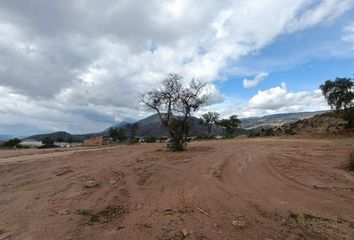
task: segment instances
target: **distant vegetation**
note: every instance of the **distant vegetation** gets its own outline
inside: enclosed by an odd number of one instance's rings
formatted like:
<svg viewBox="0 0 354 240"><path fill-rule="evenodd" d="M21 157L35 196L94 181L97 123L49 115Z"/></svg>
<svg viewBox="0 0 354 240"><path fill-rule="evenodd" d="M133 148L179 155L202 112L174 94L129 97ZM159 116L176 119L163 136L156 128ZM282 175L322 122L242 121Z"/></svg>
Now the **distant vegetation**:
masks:
<svg viewBox="0 0 354 240"><path fill-rule="evenodd" d="M20 142L21 144L21 140L17 138L12 138L14 139L11 139L2 143L1 147L8 148L16 148L21 147Z"/></svg>
<svg viewBox="0 0 354 240"><path fill-rule="evenodd" d="M115 143L116 142L125 142L127 139L126 133L125 129L121 127L117 128L115 127L113 127L109 129L109 135Z"/></svg>

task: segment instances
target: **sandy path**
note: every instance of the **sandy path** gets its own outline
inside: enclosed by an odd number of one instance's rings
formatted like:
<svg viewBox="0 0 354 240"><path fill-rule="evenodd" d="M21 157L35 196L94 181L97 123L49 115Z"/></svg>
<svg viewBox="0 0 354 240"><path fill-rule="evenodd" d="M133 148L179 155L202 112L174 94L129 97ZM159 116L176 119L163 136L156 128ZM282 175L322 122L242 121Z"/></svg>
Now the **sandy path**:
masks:
<svg viewBox="0 0 354 240"><path fill-rule="evenodd" d="M48 150L47 152L38 152L40 153L32 152L32 153L28 155L24 155L23 153L20 153L19 156L8 156L0 158L0 164L5 163L13 163L25 161L33 161L41 159L45 159L58 157L62 157L71 155L75 153L86 152L98 151L102 151L110 149L119 148L123 146L121 145L117 146L108 147L90 148L83 148L71 150L66 150L56 151L55 149L52 151Z"/></svg>
<svg viewBox="0 0 354 240"><path fill-rule="evenodd" d="M190 144L187 152L178 153L166 152L161 144L144 144L100 151L75 152L70 155L57 155L52 159L43 158L32 161L6 163L0 164L0 234L11 234L12 239L142 239L295 239L354 239L354 175L343 170L342 163L348 153L354 146L353 139L336 140L268 139L261 138L223 141L197 142ZM92 188L85 188L85 183L89 180L94 180L99 184Z"/></svg>

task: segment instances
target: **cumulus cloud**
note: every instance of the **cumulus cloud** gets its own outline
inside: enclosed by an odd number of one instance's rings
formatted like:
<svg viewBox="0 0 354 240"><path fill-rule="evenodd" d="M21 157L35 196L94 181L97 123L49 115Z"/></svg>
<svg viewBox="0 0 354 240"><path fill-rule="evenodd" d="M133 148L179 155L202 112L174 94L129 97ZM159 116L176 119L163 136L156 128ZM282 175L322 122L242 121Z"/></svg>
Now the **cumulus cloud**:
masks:
<svg viewBox="0 0 354 240"><path fill-rule="evenodd" d="M249 105L248 105L250 109L265 110L270 110L282 112L291 112L304 110L305 108L309 108L312 106L316 107L316 109L327 108L326 102L320 90L316 90L311 92L306 91L296 92L290 92L288 91L285 83L281 83L281 85L277 87L272 88L262 91L261 90L249 100Z"/></svg>
<svg viewBox="0 0 354 240"><path fill-rule="evenodd" d="M243 84L244 88L252 88L258 85L258 84L269 76L269 73L265 72L260 72L262 73L257 74L254 79L247 79L247 78L243 80Z"/></svg>
<svg viewBox="0 0 354 240"><path fill-rule="evenodd" d="M137 101L140 94L159 85L164 75L169 72L183 73L188 81L192 77L208 82L209 90L213 92L212 103L220 102L224 98L216 89L215 82L226 78L221 73L232 67L229 62L236 62L239 58L270 44L279 35L299 30L332 20L353 6L353 1L349 0L338 1L328 0L295 0L290 2L274 0L254 1L185 0L149 1L131 0L83 1L52 1L42 0L21 2L21 1L4 0L0 2L0 53L0 86L7 91L7 108L1 112L1 124L14 116L45 131L59 128L77 132L93 131L116 120L135 118L145 115ZM14 109L10 111L9 106L15 106L19 102L26 102ZM52 114L45 114L47 108ZM38 118L46 122L37 122Z"/></svg>

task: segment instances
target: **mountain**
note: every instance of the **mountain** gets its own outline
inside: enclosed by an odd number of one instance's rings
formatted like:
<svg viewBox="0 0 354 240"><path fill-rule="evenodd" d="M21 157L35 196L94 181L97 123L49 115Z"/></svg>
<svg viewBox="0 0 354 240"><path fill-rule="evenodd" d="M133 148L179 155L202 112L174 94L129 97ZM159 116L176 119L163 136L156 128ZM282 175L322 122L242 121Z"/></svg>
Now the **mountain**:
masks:
<svg viewBox="0 0 354 240"><path fill-rule="evenodd" d="M56 132L44 134L33 135L26 138L24 139L34 139L40 141L43 139L48 137L49 138L54 139L52 140L57 141L60 139L64 141L72 140L75 141L82 141L88 138L96 136L102 135L101 133L97 133L81 134L71 134L64 131L59 131L57 132Z"/></svg>
<svg viewBox="0 0 354 240"><path fill-rule="evenodd" d="M9 135L0 135L0 141L6 141L10 139L15 138L15 136Z"/></svg>
<svg viewBox="0 0 354 240"><path fill-rule="evenodd" d="M309 112L287 113L270 115L258 117L245 118L241 119L241 128L237 129L236 135L246 135L259 132L264 128L269 128L282 125L286 123L292 123L302 119L306 119L325 112L326 111L318 111L316 112ZM164 137L169 136L168 131L161 123L158 114L155 114L136 122L138 125L137 136L148 137L154 136L155 137ZM84 134L72 134L62 131L45 134L34 135L26 138L35 139L41 141L43 138L48 137L55 140L62 139L65 141L71 139L75 141L82 141L88 138L101 135L108 136L110 127L102 131L103 132ZM200 124L200 119L194 117L190 117L190 136L206 136L207 132L206 128ZM221 128L215 126L213 129L213 135L221 135L223 132ZM119 122L111 127L121 127L126 129L127 122Z"/></svg>

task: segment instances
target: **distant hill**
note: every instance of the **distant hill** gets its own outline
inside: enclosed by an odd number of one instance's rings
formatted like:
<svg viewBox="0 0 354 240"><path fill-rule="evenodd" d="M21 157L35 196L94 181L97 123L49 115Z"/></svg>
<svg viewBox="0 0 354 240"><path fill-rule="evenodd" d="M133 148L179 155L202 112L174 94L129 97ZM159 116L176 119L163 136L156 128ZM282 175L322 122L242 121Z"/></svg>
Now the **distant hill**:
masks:
<svg viewBox="0 0 354 240"><path fill-rule="evenodd" d="M15 136L9 135L0 135L0 141L6 141L10 139L15 138Z"/></svg>
<svg viewBox="0 0 354 240"><path fill-rule="evenodd" d="M264 128L270 128L276 126L280 126L286 123L292 123L302 119L309 118L317 114L323 113L326 111L319 111L315 112L309 112L287 113L270 115L258 117L245 118L241 119L241 128L237 130L236 135L242 135L251 133L260 132ZM155 137L160 137L169 136L168 131L165 127L163 127L158 115L154 114L146 118L137 121L138 127L137 136L148 137L154 136ZM35 139L41 141L43 138L48 137L55 140L62 139L65 141L71 139L75 141L82 141L88 138L101 135L108 136L110 127L102 131L103 132L84 134L72 134L62 131L45 134L34 135L26 138ZM190 117L190 136L206 136L207 132L206 128L199 124L201 120L195 117ZM213 135L221 135L223 130L216 126L213 129ZM126 128L127 122L119 122L111 127L119 127Z"/></svg>
<svg viewBox="0 0 354 240"><path fill-rule="evenodd" d="M305 112L287 113L268 115L260 117L256 117L246 118L240 119L242 128L250 129L257 128L265 126L280 126L284 124L285 123L290 123L295 122L299 120L312 117L318 114L321 114L327 112L325 111L316 111L314 112Z"/></svg>
<svg viewBox="0 0 354 240"><path fill-rule="evenodd" d="M26 138L24 139L35 139L39 141L40 141L43 139L48 137L56 141L60 139L66 141L70 140L77 141L82 141L88 138L101 135L100 133L79 134L71 134L67 132L63 131L60 131L56 132L44 134L33 135Z"/></svg>

